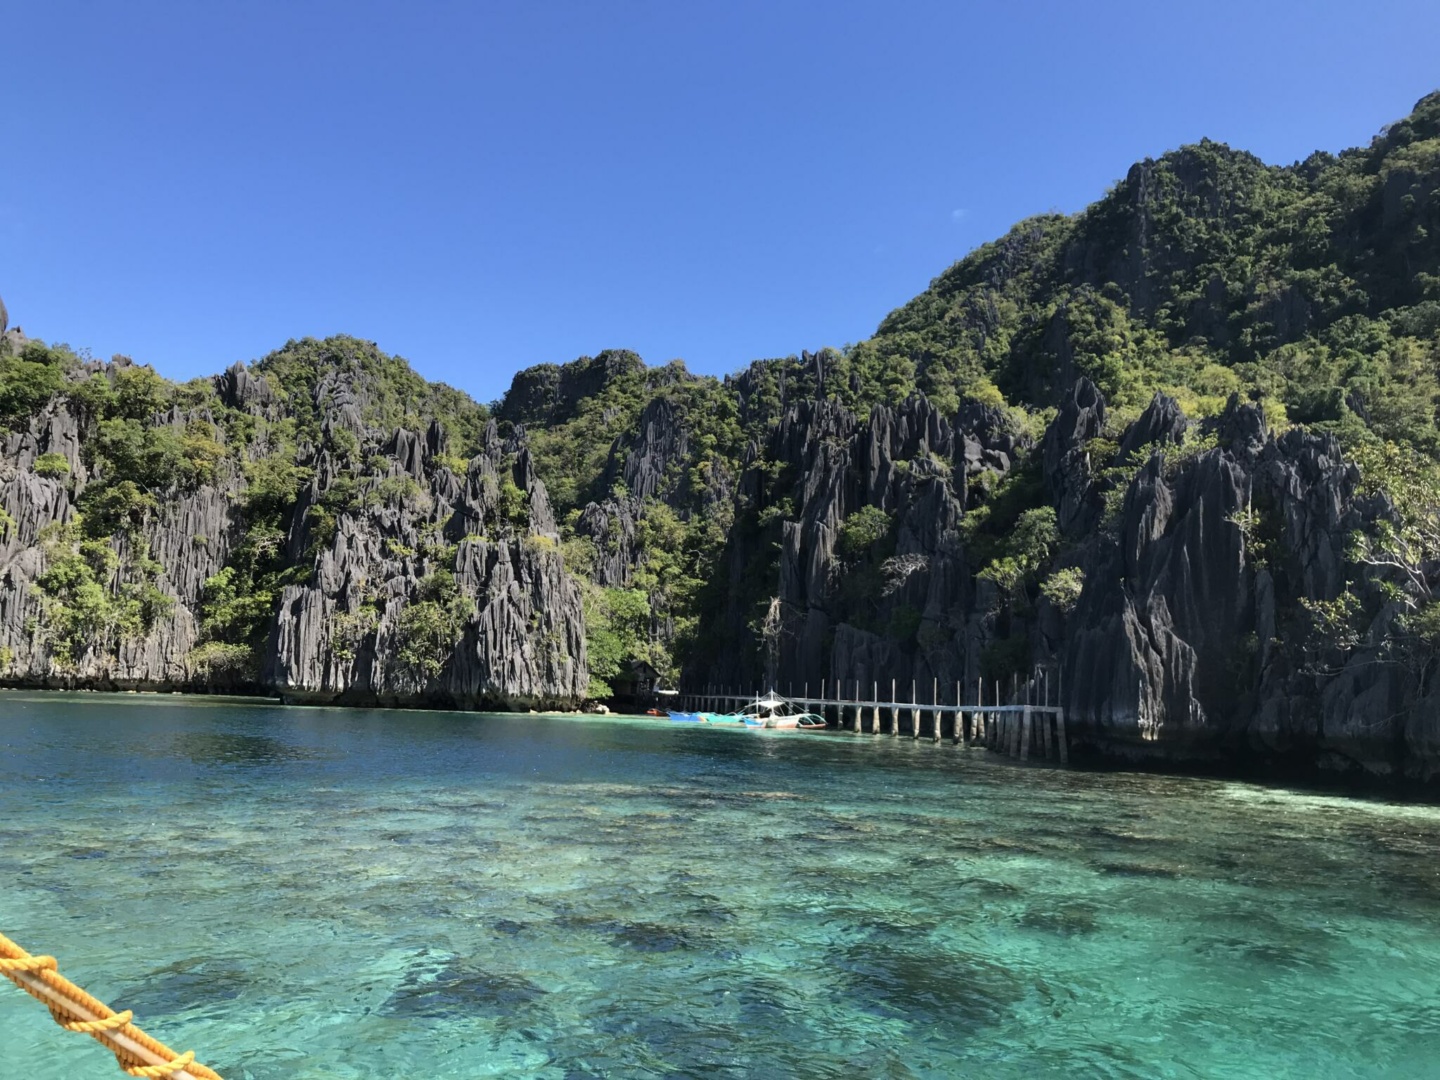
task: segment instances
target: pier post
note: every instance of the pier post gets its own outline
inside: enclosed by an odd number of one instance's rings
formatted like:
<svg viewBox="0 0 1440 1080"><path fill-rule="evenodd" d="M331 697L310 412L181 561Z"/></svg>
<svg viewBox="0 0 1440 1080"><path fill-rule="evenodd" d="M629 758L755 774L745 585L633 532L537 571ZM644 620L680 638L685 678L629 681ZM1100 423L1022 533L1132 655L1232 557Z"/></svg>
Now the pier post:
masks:
<svg viewBox="0 0 1440 1080"><path fill-rule="evenodd" d="M1009 713L1011 720L1011 743L1010 756L1019 758L1021 746L1021 721L1020 714L1016 712ZM1012 692L1010 704L1014 706L1020 704L1020 685L1018 679L1018 672L1013 672L1012 677Z"/></svg>
<svg viewBox="0 0 1440 1080"><path fill-rule="evenodd" d="M985 719L983 711L983 679L977 679L977 711L972 714L971 729L972 743L979 742L984 746L985 730Z"/></svg>
<svg viewBox="0 0 1440 1080"><path fill-rule="evenodd" d="M978 711L973 710L969 713L968 720L966 746L972 746L981 738L982 726L982 717ZM977 679L977 708L983 704L979 696L980 684Z"/></svg>
<svg viewBox="0 0 1440 1080"><path fill-rule="evenodd" d="M917 686L916 681L912 679L912 687L910 716L911 730L910 734L912 739L918 738L919 732L919 711L916 706L917 702Z"/></svg>
<svg viewBox="0 0 1440 1080"><path fill-rule="evenodd" d="M938 708L938 678L933 678L932 683L932 726L931 739L932 743L937 743L941 740L942 714Z"/></svg>
<svg viewBox="0 0 1440 1080"><path fill-rule="evenodd" d="M994 688L994 702L996 709L991 715L995 730L991 744L997 751L1003 753L1005 749L1003 740L1005 735L1005 726L1004 713L998 711L1001 704L1000 680L996 678Z"/></svg>
<svg viewBox="0 0 1440 1080"><path fill-rule="evenodd" d="M1027 704L1022 715L1022 749L1021 756L1022 760L1028 760L1030 757L1032 741L1032 710Z"/></svg>
<svg viewBox="0 0 1440 1080"><path fill-rule="evenodd" d="M998 737L999 715L993 712L987 712L985 716L986 736L986 746L990 749L995 749ZM981 705L984 706L983 679L981 685ZM998 689L995 696L995 704L999 704Z"/></svg>
<svg viewBox="0 0 1440 1080"><path fill-rule="evenodd" d="M1066 729L1066 705L1063 689L1063 666L1058 666L1057 671L1057 701L1056 724L1059 758L1061 764L1068 764L1068 741Z"/></svg>
<svg viewBox="0 0 1440 1080"><path fill-rule="evenodd" d="M999 738L1001 726L1001 714L993 711L986 714L987 748L993 750L997 750L999 746ZM998 682L994 694L994 703L998 708L999 702ZM983 703L983 686L982 682L982 705Z"/></svg>
<svg viewBox="0 0 1440 1080"><path fill-rule="evenodd" d="M854 705L851 728L854 733L859 733L862 728L859 681L855 679Z"/></svg>
<svg viewBox="0 0 1440 1080"><path fill-rule="evenodd" d="M996 745L996 736L995 732L997 716L987 712L984 716L985 732L986 737L985 744L987 749L994 750ZM980 684L980 703L983 709L984 703L983 678Z"/></svg>
<svg viewBox="0 0 1440 1080"><path fill-rule="evenodd" d="M889 712L890 726L889 734L893 737L899 735L899 711L895 704L897 696L896 689L896 680L892 678L892 683Z"/></svg>
<svg viewBox="0 0 1440 1080"><path fill-rule="evenodd" d="M960 745L964 735L964 717L961 693L961 682L957 679L955 687L955 698L956 710L954 714L954 724L952 732L952 745Z"/></svg>
<svg viewBox="0 0 1440 1080"><path fill-rule="evenodd" d="M1004 753L1005 748L1003 740L1005 735L1005 714L999 711L999 681L996 677L995 684L995 710L990 719L995 721L995 734L991 738L991 745L998 753Z"/></svg>
<svg viewBox="0 0 1440 1080"><path fill-rule="evenodd" d="M879 734L880 716L878 702L878 681L872 679L872 690L870 714L871 725L870 732L873 736Z"/></svg>

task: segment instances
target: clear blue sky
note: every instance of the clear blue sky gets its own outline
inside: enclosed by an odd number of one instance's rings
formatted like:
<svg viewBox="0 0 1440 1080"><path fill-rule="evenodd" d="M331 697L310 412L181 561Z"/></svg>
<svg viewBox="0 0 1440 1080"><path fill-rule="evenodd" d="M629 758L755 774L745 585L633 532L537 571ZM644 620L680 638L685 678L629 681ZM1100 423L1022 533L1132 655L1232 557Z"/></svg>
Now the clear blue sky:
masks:
<svg viewBox="0 0 1440 1080"><path fill-rule="evenodd" d="M302 336L348 331L485 400L498 396L519 367L629 346L654 364L682 356L695 371L723 374L757 358L860 339L950 263L1032 212L1082 209L1138 159L1208 135L1279 163L1364 142L1440 83L1440 3L1168 3L662 2L368 3L364 2L1 2L0 294L27 333L109 355L122 351L178 379L213 372Z"/></svg>

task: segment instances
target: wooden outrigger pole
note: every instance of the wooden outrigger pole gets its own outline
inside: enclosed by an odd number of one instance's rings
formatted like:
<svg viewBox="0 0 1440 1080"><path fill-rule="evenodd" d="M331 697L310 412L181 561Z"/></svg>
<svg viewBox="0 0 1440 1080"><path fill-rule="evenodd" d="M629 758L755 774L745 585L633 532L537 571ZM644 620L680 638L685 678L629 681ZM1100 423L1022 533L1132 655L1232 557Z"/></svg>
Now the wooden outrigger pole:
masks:
<svg viewBox="0 0 1440 1080"><path fill-rule="evenodd" d="M223 1080L215 1071L195 1062L193 1050L178 1054L131 1023L133 1015L129 1010L118 1013L59 974L55 957L32 955L0 933L0 974L48 1007L57 1024L68 1031L89 1035L114 1053L121 1068L129 1075L156 1080Z"/></svg>

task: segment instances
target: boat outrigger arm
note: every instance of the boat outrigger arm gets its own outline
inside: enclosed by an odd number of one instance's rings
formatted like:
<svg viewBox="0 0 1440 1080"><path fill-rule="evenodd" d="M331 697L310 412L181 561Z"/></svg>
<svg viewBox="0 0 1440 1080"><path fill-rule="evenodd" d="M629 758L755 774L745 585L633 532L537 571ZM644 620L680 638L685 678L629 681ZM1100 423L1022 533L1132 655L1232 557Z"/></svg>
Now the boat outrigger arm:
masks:
<svg viewBox="0 0 1440 1080"><path fill-rule="evenodd" d="M196 1062L193 1050L178 1054L134 1025L131 1011L116 1012L59 974L55 957L31 954L0 933L0 974L48 1007L57 1024L68 1031L89 1035L115 1054L118 1064L130 1076L166 1080L223 1080L216 1072Z"/></svg>

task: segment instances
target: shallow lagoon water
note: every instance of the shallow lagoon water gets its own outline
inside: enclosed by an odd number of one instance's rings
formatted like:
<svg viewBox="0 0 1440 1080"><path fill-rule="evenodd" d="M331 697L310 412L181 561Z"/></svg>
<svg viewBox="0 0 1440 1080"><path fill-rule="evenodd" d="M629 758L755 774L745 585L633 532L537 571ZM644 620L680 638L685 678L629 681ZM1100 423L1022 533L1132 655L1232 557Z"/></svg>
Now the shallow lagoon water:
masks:
<svg viewBox="0 0 1440 1080"><path fill-rule="evenodd" d="M1062 771L907 739L723 730L653 721L291 708L190 698L0 693L0 929L33 950L58 953L63 972L233 1080L399 1077L1201 1077L1427 1077L1440 1074L1440 810L1185 778ZM3 1058L36 1079L120 1074L94 1042L58 1031L39 1004L0 982Z"/></svg>

